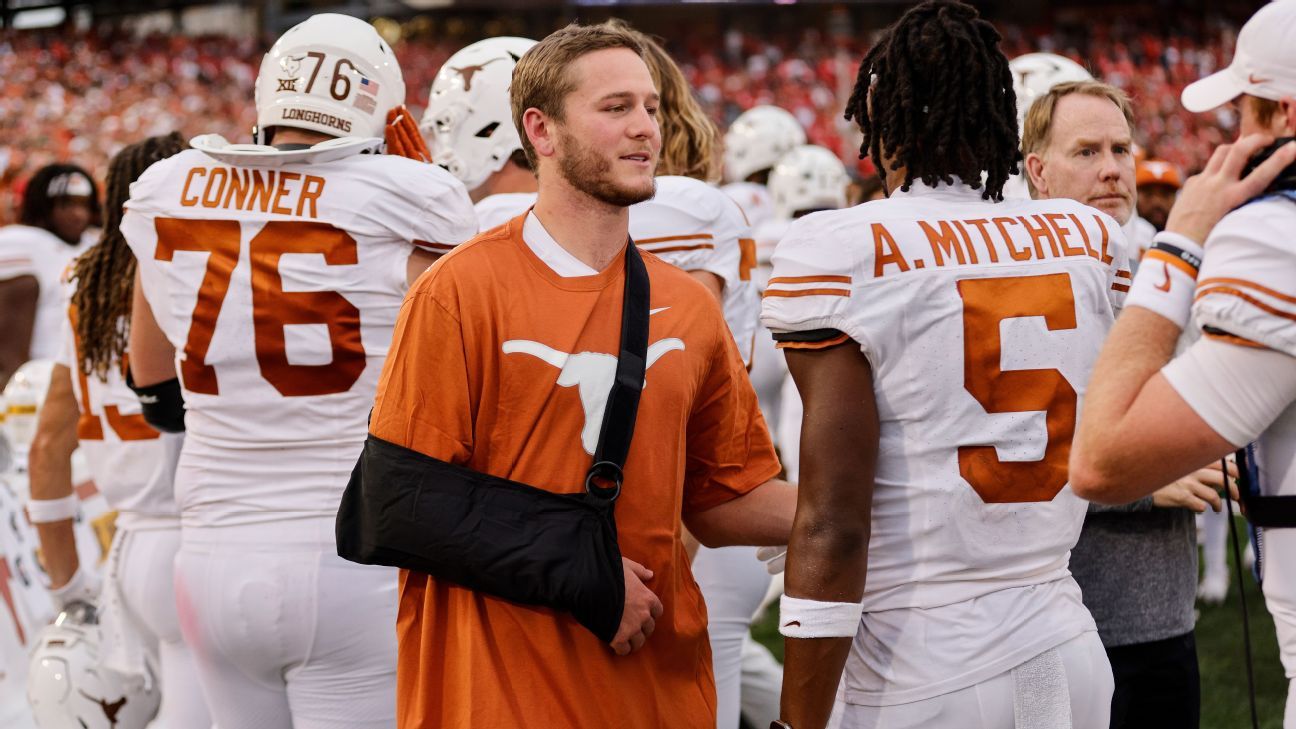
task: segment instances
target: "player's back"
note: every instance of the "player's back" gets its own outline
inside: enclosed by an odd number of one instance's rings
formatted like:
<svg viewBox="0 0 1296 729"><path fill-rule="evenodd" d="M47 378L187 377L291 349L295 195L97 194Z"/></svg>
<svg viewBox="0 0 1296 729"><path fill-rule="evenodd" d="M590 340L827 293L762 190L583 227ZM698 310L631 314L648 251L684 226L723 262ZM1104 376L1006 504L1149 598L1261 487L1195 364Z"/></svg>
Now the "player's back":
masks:
<svg viewBox="0 0 1296 729"><path fill-rule="evenodd" d="M357 154L325 162L290 162L267 166L230 165L193 149L154 165L133 186L122 228L139 262L144 290L161 327L176 348L186 404L186 440L177 495L187 519L204 506L202 522L238 523L269 518L331 514L366 433L366 417L406 287L406 265L413 246L443 252L477 232L471 205L461 185L440 168L386 155Z"/></svg>
<svg viewBox="0 0 1296 729"><path fill-rule="evenodd" d="M947 605L1010 587L1035 584L1066 577L1068 552L1077 538L1086 506L1066 488L1069 447L1084 386L1128 283L1123 240L1113 219L1070 200L985 202L978 191L961 185L932 189L915 182L914 191L845 210L813 214L794 223L774 255L774 271L765 294L764 322L777 333L835 330L857 341L870 362L881 427L865 602L867 611Z"/></svg>
<svg viewBox="0 0 1296 729"><path fill-rule="evenodd" d="M675 267L687 271L705 271L715 275L723 282L722 307L725 318L745 363L750 365L754 338L759 318L759 296L750 277L755 264L755 250L750 227L740 207L719 189L695 179L681 176L661 176L656 178L655 197L630 207L630 236L641 250L650 251Z"/></svg>

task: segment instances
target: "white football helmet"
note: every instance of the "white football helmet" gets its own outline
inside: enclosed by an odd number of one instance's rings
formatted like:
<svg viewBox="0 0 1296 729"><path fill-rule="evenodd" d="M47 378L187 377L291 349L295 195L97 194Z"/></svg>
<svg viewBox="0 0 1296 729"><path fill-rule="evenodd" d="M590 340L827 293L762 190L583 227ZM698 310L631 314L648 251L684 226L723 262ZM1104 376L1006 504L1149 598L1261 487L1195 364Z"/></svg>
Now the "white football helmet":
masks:
<svg viewBox="0 0 1296 729"><path fill-rule="evenodd" d="M796 148L781 158L774 167L769 177L768 188L774 204L776 216L783 219L790 219L798 211L821 209L837 209L845 206L849 178L844 165L836 155L826 148L815 145L804 145Z"/></svg>
<svg viewBox="0 0 1296 729"><path fill-rule="evenodd" d="M1045 94L1053 87L1062 83L1091 80L1095 79L1084 67L1068 58L1050 53L1037 52L1021 55L1011 60L1008 65L1012 73L1017 106L1019 131L1022 127L1028 110L1036 98Z"/></svg>
<svg viewBox="0 0 1296 729"><path fill-rule="evenodd" d="M514 67L523 54L537 43L533 40L517 37L495 37L476 42L458 51L441 67L430 89L428 104L420 125L435 162L448 170L471 191L483 184L490 175L501 169L515 151L522 149L520 135L513 122L509 92Z"/></svg>
<svg viewBox="0 0 1296 729"><path fill-rule="evenodd" d="M405 101L405 83L394 52L369 22L346 15L325 13L315 15L285 32L263 58L255 85L257 116L256 143L266 144L268 128L283 125L315 131L337 137L384 137L387 111Z"/></svg>
<svg viewBox="0 0 1296 729"><path fill-rule="evenodd" d="M19 456L26 453L36 431L39 410L48 392L54 362L47 360L31 360L20 367L11 377L4 389L4 399L7 411L3 423L8 440Z"/></svg>
<svg viewBox="0 0 1296 729"><path fill-rule="evenodd" d="M29 667L28 684L28 700L37 724L42 729L64 729L68 727L82 727L86 729L144 729L156 714L160 703L160 695L155 682L145 680L144 676L126 676L98 666L99 630L95 609L86 603L73 603L38 634Z"/></svg>
<svg viewBox="0 0 1296 729"><path fill-rule="evenodd" d="M754 173L773 167L781 157L796 147L806 144L806 135L800 124L792 114L779 107L763 105L754 107L741 114L731 125L724 138L724 163L726 180L730 182L742 181Z"/></svg>

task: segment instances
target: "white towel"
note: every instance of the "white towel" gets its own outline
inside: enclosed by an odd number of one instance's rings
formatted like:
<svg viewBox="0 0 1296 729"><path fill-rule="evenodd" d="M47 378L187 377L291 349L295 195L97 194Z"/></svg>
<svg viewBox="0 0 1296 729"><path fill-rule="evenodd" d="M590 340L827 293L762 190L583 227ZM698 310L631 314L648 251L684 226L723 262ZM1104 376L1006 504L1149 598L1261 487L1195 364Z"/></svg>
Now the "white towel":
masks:
<svg viewBox="0 0 1296 729"><path fill-rule="evenodd" d="M1014 703L1015 729L1072 729L1072 722L1069 691L1064 665L1058 650L1051 649L1012 670L1015 692Z"/></svg>

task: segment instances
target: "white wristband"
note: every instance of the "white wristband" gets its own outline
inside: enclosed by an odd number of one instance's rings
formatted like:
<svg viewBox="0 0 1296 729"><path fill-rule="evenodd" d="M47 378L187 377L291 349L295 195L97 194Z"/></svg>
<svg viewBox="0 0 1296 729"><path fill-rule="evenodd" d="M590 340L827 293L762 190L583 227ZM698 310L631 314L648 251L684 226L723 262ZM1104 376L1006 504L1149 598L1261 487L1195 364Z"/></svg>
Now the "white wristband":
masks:
<svg viewBox="0 0 1296 729"><path fill-rule="evenodd" d="M72 519L77 515L79 502L78 498L74 494L63 498L46 500L30 500L26 507L29 521L34 524L48 523Z"/></svg>
<svg viewBox="0 0 1296 729"><path fill-rule="evenodd" d="M780 600L779 632L786 638L837 638L854 637L859 629L863 608L861 603L828 602L791 597L785 593Z"/></svg>
<svg viewBox="0 0 1296 729"><path fill-rule="evenodd" d="M1204 251L1200 245L1185 236L1163 231L1154 238L1154 244L1144 256L1124 307L1138 306L1153 311L1178 325L1181 330L1187 326L1191 316L1198 272Z"/></svg>

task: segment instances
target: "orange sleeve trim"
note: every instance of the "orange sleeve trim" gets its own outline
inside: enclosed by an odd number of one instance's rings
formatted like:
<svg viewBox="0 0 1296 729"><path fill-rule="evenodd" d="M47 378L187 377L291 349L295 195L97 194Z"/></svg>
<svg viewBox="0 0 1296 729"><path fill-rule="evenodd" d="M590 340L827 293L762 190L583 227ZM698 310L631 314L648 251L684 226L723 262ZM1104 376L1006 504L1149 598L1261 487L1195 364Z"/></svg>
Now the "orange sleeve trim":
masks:
<svg viewBox="0 0 1296 729"><path fill-rule="evenodd" d="M86 480L74 486L74 491L79 499L84 501L94 496L100 492L93 480Z"/></svg>
<svg viewBox="0 0 1296 729"><path fill-rule="evenodd" d="M777 284L822 283L835 283L850 284L853 278L849 276L833 275L826 275L816 276L812 275L810 276L774 277L768 280L768 284L772 285Z"/></svg>
<svg viewBox="0 0 1296 729"><path fill-rule="evenodd" d="M849 297L851 293L847 290L841 289L812 289L790 290L781 290L767 289L764 294L764 297L799 297L820 295Z"/></svg>
<svg viewBox="0 0 1296 729"><path fill-rule="evenodd" d="M413 240L412 244L417 247L428 250L440 252L446 252L454 249L457 246L450 244L446 244L420 240Z"/></svg>
<svg viewBox="0 0 1296 729"><path fill-rule="evenodd" d="M1125 284L1117 283L1113 283L1112 289L1119 292L1127 292L1130 290L1130 286Z"/></svg>
<svg viewBox="0 0 1296 729"><path fill-rule="evenodd" d="M780 342L776 343L776 348L781 349L817 350L824 349L842 344L850 340L850 336L844 333L839 336L824 340L815 342Z"/></svg>
<svg viewBox="0 0 1296 729"><path fill-rule="evenodd" d="M32 265L32 259L28 257L12 257L10 258L6 258L0 259L0 266L14 264L25 264Z"/></svg>
<svg viewBox="0 0 1296 729"><path fill-rule="evenodd" d="M650 253L657 254L698 250L714 249L714 245L710 243L704 243L702 244L664 247L647 249ZM642 246L638 241L635 245Z"/></svg>
<svg viewBox="0 0 1296 729"><path fill-rule="evenodd" d="M658 243L695 240L713 240L713 235L705 233L696 234L680 235L639 239L634 242L640 246Z"/></svg>
<svg viewBox="0 0 1296 729"><path fill-rule="evenodd" d="M1119 269L1114 276L1128 279L1131 278L1131 271L1124 269Z"/></svg>
<svg viewBox="0 0 1296 729"><path fill-rule="evenodd" d="M757 265L757 259L756 244L754 238L739 238L738 242L740 249L739 280L748 282L751 278L751 272Z"/></svg>
<svg viewBox="0 0 1296 729"><path fill-rule="evenodd" d="M1207 296L1214 295L1222 295L1233 296L1241 299L1266 312L1285 319L1296 321L1296 315L1291 314L1281 311L1238 290L1230 288L1217 286L1204 291L1199 291L1194 299L1199 300Z"/></svg>
<svg viewBox="0 0 1296 729"><path fill-rule="evenodd" d="M1189 264L1180 258L1159 250L1151 249L1145 254L1144 259L1150 259L1161 262L1176 267L1191 277L1195 279L1199 272Z"/></svg>
<svg viewBox="0 0 1296 729"><path fill-rule="evenodd" d="M1267 348L1266 346L1248 339L1230 334L1209 332L1203 332L1204 336L1213 339L1244 347L1255 348Z"/></svg>
<svg viewBox="0 0 1296 729"><path fill-rule="evenodd" d="M1197 283L1199 289L1209 286L1220 285L1229 285L1240 286L1253 289L1260 292L1285 302L1296 304L1296 297L1283 294L1260 284L1244 279L1220 277L1216 277L1203 280Z"/></svg>

